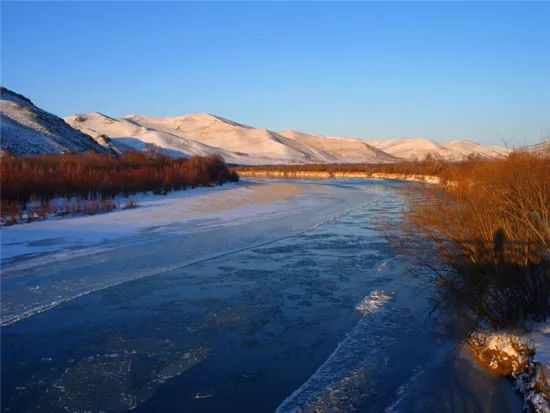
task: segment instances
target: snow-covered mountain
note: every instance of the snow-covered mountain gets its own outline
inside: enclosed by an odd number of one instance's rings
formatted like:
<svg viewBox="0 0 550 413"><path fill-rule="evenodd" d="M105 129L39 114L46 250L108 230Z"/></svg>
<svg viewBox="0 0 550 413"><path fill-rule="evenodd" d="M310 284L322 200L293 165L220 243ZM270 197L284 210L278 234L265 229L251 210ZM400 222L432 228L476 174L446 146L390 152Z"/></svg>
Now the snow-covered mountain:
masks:
<svg viewBox="0 0 550 413"><path fill-rule="evenodd" d="M396 162L396 158L381 151L358 139L328 138L288 131L281 133L262 128L255 128L237 123L214 115L203 113L169 117L155 117L139 115L131 115L116 119L97 113L88 113L70 116L65 119L70 125L92 136L106 135L112 139L112 143L120 148L122 144L141 150L148 145L154 145L174 156L204 155L218 153L228 162L242 164L320 163L333 162L368 162L373 163Z"/></svg>
<svg viewBox="0 0 550 413"><path fill-rule="evenodd" d="M82 152L90 150L97 152L106 152L107 150L96 142L89 136L71 127L62 119L35 106L30 99L1 86L0 93L0 137L1 149L16 155L52 153L60 153L70 151Z"/></svg>
<svg viewBox="0 0 550 413"><path fill-rule="evenodd" d="M429 154L438 158L455 161L464 159L471 155L494 158L506 155L511 151L504 147L480 144L470 141L455 141L444 143L422 138L410 138L394 140L373 140L315 135L292 130L276 132L263 128L256 128L238 123L214 115L203 113L169 117L156 117L140 115L130 115L116 119L97 113L90 113L71 116L65 119L70 125L92 136L106 135L113 139L115 145L125 144L140 150L149 145L154 145L174 156L202 155L219 152L227 162L242 164L322 163L382 163L395 162L400 160L423 159Z"/></svg>
<svg viewBox="0 0 550 413"><path fill-rule="evenodd" d="M61 153L67 151L92 151L121 153L130 149L141 151L154 147L163 154L178 157L198 155L220 154L228 163L244 164L337 163L388 163L408 159L424 159L428 154L450 160L461 160L472 154L488 157L505 156L510 150L497 146L481 145L471 141L455 141L443 143L421 138L390 140L369 140L309 134L293 130L279 132L244 125L212 114L202 113L168 117L158 117L139 115L129 115L116 119L97 112L69 116L64 120L35 106L29 99L2 87L0 108L1 122L1 148L15 154Z"/></svg>
<svg viewBox="0 0 550 413"><path fill-rule="evenodd" d="M457 140L446 143L436 141L424 138L405 138L393 140L367 140L368 143L389 154L399 158L410 160L417 159L421 160L430 155L434 157L452 161L459 161L465 159L469 156L474 155L489 158L496 158L506 156L511 150L504 147L493 145L482 145L472 141L466 140Z"/></svg>
<svg viewBox="0 0 550 413"><path fill-rule="evenodd" d="M374 163L382 163L395 162L399 160L398 158L381 150L368 142L361 139L313 135L293 130L287 130L279 133L284 137L314 148L326 158L325 162Z"/></svg>
<svg viewBox="0 0 550 413"><path fill-rule="evenodd" d="M541 142L521 149L528 152L529 152L536 155L548 158L550 158L550 140L545 140Z"/></svg>

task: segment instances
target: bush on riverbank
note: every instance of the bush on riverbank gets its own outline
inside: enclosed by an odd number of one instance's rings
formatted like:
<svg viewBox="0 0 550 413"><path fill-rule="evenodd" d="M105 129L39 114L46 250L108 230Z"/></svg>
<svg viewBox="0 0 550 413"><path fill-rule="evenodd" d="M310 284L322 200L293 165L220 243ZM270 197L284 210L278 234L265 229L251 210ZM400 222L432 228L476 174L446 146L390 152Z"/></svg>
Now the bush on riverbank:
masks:
<svg viewBox="0 0 550 413"><path fill-rule="evenodd" d="M2 156L1 167L1 217L7 222L13 222L23 211L27 212L26 216L42 215L52 212L49 201L55 198L64 198L68 201L79 203L83 200L100 202L83 202L83 212L93 211L111 210L114 204L108 201L119 195L127 197L137 193L150 191L160 194L189 187L214 185L238 180L238 176L228 168L220 156L193 157L186 159L176 159L156 154L131 152L118 158L100 154L83 154L27 156L16 157L8 155ZM28 214L28 207L36 209L37 214Z"/></svg>
<svg viewBox="0 0 550 413"><path fill-rule="evenodd" d="M546 412L550 407L550 382L545 365L535 360L532 344L525 336L525 326L532 320L545 322L550 314L550 157L543 154L513 153L508 158L497 160L476 160L448 165L439 173L443 186L414 186L406 196L409 208L405 213L404 238L397 241L396 246L410 251L406 245L415 245L413 252L438 288L435 303L445 306L454 305L453 310L471 323L465 341L476 361L495 374L509 377L514 382L515 390L524 397L526 409L538 413Z"/></svg>
<svg viewBox="0 0 550 413"><path fill-rule="evenodd" d="M435 245L437 257L450 267L450 271L434 271L438 284L451 291L458 302L472 310L477 317L495 328L515 327L529 317L539 321L546 320L550 312L549 298L550 294L550 159L522 153L513 153L506 160L476 161L446 168L444 175L454 185L445 187L417 187L408 199L409 210L406 214L409 223Z"/></svg>

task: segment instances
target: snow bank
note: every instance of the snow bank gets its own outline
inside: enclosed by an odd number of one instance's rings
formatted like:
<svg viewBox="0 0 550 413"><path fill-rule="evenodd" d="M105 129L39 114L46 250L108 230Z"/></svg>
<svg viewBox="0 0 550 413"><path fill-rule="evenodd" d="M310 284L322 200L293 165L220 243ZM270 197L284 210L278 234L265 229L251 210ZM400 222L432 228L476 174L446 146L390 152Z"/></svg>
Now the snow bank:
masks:
<svg viewBox="0 0 550 413"><path fill-rule="evenodd" d="M471 334L468 343L474 359L495 374L509 377L513 380L515 389L524 397L524 410L545 413L550 411L550 379L547 372L548 365L536 361L534 357L535 353L533 343L528 337L502 332L485 332L481 331Z"/></svg>

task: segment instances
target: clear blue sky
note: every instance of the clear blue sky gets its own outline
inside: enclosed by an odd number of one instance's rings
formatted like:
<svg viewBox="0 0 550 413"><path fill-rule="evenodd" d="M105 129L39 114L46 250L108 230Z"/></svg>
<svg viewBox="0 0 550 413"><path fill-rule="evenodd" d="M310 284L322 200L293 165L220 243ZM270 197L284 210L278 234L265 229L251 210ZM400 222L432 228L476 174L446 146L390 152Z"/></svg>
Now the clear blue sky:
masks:
<svg viewBox="0 0 550 413"><path fill-rule="evenodd" d="M114 116L135 113L170 115L197 112L211 112L244 123L277 130L291 128L311 132L377 138L421 136L444 140L466 138L488 143L513 140L517 144L537 142L541 136L550 136L550 3L325 3L207 3L156 3L134 2L42 2L38 3L2 2L2 84L31 98L38 105L61 116L79 112L98 111Z"/></svg>

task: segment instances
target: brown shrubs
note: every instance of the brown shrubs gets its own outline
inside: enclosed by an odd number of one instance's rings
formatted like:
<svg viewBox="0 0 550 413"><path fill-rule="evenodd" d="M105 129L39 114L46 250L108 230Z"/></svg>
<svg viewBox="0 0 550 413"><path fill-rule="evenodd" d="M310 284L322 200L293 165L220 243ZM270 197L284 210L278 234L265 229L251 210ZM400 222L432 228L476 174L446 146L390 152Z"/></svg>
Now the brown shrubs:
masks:
<svg viewBox="0 0 550 413"><path fill-rule="evenodd" d="M220 156L192 157L188 159L174 159L157 154L153 155L131 152L119 158L98 154L79 154L28 156L16 157L7 155L1 158L1 214L6 223L16 223L24 210L28 217L43 216L52 209L47 205L51 199L56 198L83 200L99 200L98 204L86 203L87 213L99 212L112 209L108 204L112 198L118 195L127 196L141 192L151 191L158 193L198 186L220 184L229 181L238 180L238 176L230 171ZM127 204L127 208L136 207L131 203Z"/></svg>
<svg viewBox="0 0 550 413"><path fill-rule="evenodd" d="M418 187L411 191L408 197L409 211L405 214L413 228L433 242L437 256L452 270L448 271L434 271L437 283L453 292L459 303L467 306L481 319L486 321L496 328L513 326L530 316L539 321L545 320L550 312L549 304L550 288L550 159L514 152L506 160L478 160L447 167L442 175L453 186L443 187Z"/></svg>

